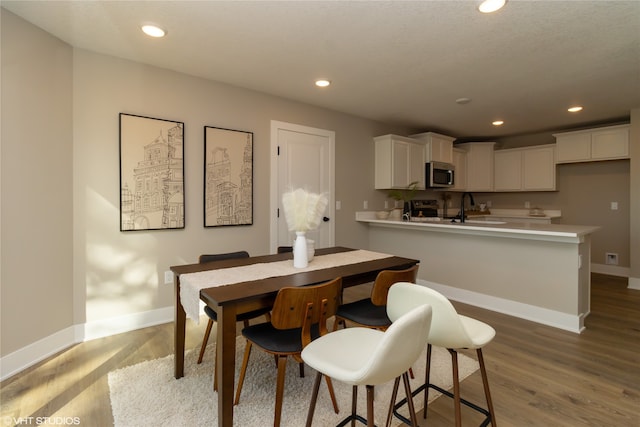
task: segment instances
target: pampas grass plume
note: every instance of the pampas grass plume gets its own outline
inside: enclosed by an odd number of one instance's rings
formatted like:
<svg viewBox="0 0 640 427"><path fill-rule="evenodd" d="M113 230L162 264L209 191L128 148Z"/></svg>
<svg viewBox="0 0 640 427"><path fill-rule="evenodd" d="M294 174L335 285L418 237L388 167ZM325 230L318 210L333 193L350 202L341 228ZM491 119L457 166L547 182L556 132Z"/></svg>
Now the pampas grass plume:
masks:
<svg viewBox="0 0 640 427"><path fill-rule="evenodd" d="M318 227L328 203L328 198L326 194L321 194L311 193L302 189L297 189L283 194L282 199L286 221L290 231L307 231L315 229Z"/></svg>

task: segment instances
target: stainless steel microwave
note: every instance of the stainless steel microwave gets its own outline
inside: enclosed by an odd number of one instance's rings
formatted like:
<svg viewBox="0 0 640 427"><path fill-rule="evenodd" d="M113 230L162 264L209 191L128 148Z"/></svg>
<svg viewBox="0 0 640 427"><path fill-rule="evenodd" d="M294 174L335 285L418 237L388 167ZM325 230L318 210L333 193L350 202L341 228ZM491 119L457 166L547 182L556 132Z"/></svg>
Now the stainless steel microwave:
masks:
<svg viewBox="0 0 640 427"><path fill-rule="evenodd" d="M454 186L455 170L454 165L441 162L426 162L425 188L448 188Z"/></svg>

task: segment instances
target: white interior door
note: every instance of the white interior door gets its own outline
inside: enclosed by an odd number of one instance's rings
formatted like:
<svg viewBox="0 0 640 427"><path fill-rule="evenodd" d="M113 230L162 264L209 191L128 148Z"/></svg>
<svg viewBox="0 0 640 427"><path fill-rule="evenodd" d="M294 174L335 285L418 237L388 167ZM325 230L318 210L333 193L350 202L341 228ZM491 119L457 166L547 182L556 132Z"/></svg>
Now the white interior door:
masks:
<svg viewBox="0 0 640 427"><path fill-rule="evenodd" d="M271 146L273 155L271 181L272 210L271 245L273 252L277 246L292 246L295 233L288 230L282 204L282 194L292 189L301 188L314 193L326 193L329 197L329 201L324 217L318 229L307 233L307 238L315 240L316 248L330 247L335 245L334 226L333 218L335 210L334 179L334 158L335 132L276 121L271 121Z"/></svg>

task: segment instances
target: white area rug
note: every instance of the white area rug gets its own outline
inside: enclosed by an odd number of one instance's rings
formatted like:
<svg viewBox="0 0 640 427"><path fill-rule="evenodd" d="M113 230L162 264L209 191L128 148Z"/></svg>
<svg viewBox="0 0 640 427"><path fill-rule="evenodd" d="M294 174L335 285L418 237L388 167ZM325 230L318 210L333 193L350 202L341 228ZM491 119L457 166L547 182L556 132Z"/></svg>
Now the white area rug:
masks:
<svg viewBox="0 0 640 427"><path fill-rule="evenodd" d="M120 369L109 373L108 378L112 411L116 427L164 426L215 426L217 419L217 395L212 386L215 344L210 344L202 364L196 365L197 351L189 351L185 356L185 376L177 381L174 377L173 355ZM234 425L244 427L272 425L275 400L275 389L276 369L273 357L254 346L239 405L234 407ZM305 425L315 374L311 368L305 366L305 378L300 378L297 363L290 357L285 384L285 393L282 416L282 427L297 427ZM333 412L326 385L323 380L312 425L322 427L335 426L351 412L351 386L335 381L334 386L341 414ZM452 388L450 355L446 350L434 347L432 357L431 382L447 389ZM375 401L376 423L380 425L385 423L393 382L375 388ZM460 378L464 379L479 368L477 362L459 353ZM426 350L413 367L415 377L412 381L413 391L423 382ZM366 390L361 386L358 391L358 413L366 417ZM237 338L236 384L244 348L244 338ZM416 410L422 409L422 394L415 398ZM401 382L397 400L404 398L404 389ZM430 389L430 402L440 395ZM394 425L400 424L396 419Z"/></svg>

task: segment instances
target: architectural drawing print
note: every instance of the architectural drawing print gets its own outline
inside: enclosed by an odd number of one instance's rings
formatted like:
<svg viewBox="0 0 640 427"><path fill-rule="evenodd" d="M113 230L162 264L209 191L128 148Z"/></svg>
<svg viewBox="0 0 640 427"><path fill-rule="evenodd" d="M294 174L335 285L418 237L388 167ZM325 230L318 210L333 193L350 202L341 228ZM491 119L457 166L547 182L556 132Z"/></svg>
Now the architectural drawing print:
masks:
<svg viewBox="0 0 640 427"><path fill-rule="evenodd" d="M204 203L204 227L210 227L236 225L252 225L253 218L253 133L205 126Z"/></svg>
<svg viewBox="0 0 640 427"><path fill-rule="evenodd" d="M173 229L184 228L185 209L184 196L184 170L183 147L184 123L120 113L120 179L121 231Z"/></svg>

